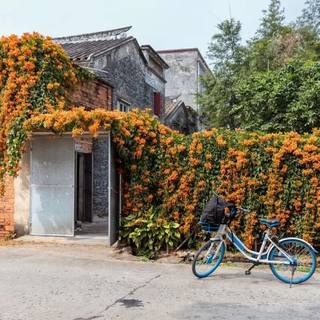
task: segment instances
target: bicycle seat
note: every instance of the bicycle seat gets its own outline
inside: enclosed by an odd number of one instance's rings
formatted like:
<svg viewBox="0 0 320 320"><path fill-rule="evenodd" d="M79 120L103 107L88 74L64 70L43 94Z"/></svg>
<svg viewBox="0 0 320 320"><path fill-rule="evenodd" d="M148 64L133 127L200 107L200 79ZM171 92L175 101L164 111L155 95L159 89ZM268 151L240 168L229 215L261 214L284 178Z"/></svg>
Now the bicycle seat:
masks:
<svg viewBox="0 0 320 320"><path fill-rule="evenodd" d="M259 219L259 223L263 225L265 225L269 228L271 228L276 227L280 225L280 221L277 219L267 220L269 219Z"/></svg>

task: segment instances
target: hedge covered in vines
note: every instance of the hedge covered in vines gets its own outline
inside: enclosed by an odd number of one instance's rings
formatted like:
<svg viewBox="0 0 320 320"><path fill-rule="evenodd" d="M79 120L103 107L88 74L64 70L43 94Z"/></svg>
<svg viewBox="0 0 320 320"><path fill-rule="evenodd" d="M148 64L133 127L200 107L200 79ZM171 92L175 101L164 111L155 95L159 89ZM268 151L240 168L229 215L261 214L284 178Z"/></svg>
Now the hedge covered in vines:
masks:
<svg viewBox="0 0 320 320"><path fill-rule="evenodd" d="M315 129L311 134L286 133L266 134L258 132L231 131L214 129L185 136L164 126L147 111L134 110L127 113L97 109L90 111L80 108L72 108L66 101L67 88L77 81L76 71L60 48L49 40L38 35L28 35L26 39L14 38L17 43L33 43L27 58L36 66L25 71L25 62L19 62L23 53L16 54L13 62L8 63L7 50L15 50L2 39L0 46L0 71L2 75L0 83L0 149L2 173L17 174L24 145L33 130L46 129L57 133L72 132L73 136L78 136L88 131L95 137L103 130L112 130L114 142L118 149L119 167L124 177L123 198L122 236L124 240L135 244L142 253L178 246L184 239L188 239L190 246L201 234L198 223L202 208L215 190L227 199L252 209L250 214L239 217L232 227L243 236L247 245L252 246L259 235L260 230L258 217L280 218L279 234L300 236L314 244L320 240L320 131ZM24 93L19 100L21 87Z"/></svg>
<svg viewBox="0 0 320 320"><path fill-rule="evenodd" d="M234 228L241 232L248 245L252 246L260 231L258 217L279 218L281 223L279 230L282 235L294 235L299 236L313 243L319 240L320 232L320 131L314 130L312 134L301 135L293 132L275 134L251 133L240 131L214 130L196 133L186 136L171 130L160 123L147 112L135 111L122 114L115 112L107 112L101 109L90 112L80 109L69 110L48 115L40 115L28 121L27 126L29 130L40 129L47 129L60 132L73 131L74 136L88 130L95 136L100 128L113 129L113 140L116 144L124 176L124 194L123 223L124 233L128 239L138 237L140 233L129 235L138 230L145 237L143 230L147 230L148 225L153 225L155 230L163 228L165 233L170 233L170 245L177 245L182 237L176 235L175 226L179 226L179 234L184 238L194 239L199 231L198 222L203 207L214 191L231 201L252 209L251 213L240 218L234 223ZM171 224L172 228L166 226Z"/></svg>

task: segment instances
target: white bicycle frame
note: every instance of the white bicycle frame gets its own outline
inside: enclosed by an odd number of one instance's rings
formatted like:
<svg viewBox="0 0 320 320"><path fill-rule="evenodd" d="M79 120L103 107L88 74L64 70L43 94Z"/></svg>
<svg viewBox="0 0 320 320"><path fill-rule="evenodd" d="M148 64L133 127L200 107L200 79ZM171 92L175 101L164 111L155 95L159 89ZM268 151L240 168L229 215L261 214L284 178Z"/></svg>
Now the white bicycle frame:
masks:
<svg viewBox="0 0 320 320"><path fill-rule="evenodd" d="M275 242L272 239L269 235L269 230L267 229L264 234L263 241L259 251L254 251L247 248L244 244L230 229L227 225L220 225L216 237L209 239L212 240L221 240L215 252L215 257L219 251L223 242L225 244L224 236L226 236L229 241L236 247L241 254L249 260L255 263L280 264L290 265L290 263L294 263L293 259ZM269 260L268 257L271 249L275 246L289 261ZM212 243L208 251L209 253L214 243ZM269 246L266 248L268 242L270 242Z"/></svg>

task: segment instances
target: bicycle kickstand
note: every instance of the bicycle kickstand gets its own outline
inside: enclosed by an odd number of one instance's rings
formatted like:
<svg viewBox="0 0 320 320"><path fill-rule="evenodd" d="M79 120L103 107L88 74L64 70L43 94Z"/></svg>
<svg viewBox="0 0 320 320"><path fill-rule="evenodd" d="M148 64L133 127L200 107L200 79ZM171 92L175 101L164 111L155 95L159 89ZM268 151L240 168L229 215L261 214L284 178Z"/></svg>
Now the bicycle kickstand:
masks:
<svg viewBox="0 0 320 320"><path fill-rule="evenodd" d="M292 266L291 269L291 273L290 284L290 288L292 288L292 282L293 278L296 268Z"/></svg>
<svg viewBox="0 0 320 320"><path fill-rule="evenodd" d="M250 266L250 268L245 271L245 275L250 275L251 274L251 270L258 265L260 264L256 262L254 263Z"/></svg>

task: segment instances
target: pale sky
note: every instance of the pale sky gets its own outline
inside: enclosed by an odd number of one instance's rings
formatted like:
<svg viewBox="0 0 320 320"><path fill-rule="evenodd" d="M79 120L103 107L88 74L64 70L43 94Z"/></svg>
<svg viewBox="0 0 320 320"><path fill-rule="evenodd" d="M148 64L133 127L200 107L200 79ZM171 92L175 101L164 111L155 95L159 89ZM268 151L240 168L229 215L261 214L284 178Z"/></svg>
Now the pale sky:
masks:
<svg viewBox="0 0 320 320"><path fill-rule="evenodd" d="M242 39L246 40L253 36L261 18L261 11L267 8L270 0L103 0L0 0L0 35L17 34L35 31L52 36L61 36L100 31L132 25L131 35L135 36L140 44L149 44L157 50L166 49L198 47L202 53L206 56L208 42L216 30L216 25L223 20L231 16L242 22ZM292 21L301 13L305 0L282 0L282 5L285 9L287 20Z"/></svg>

